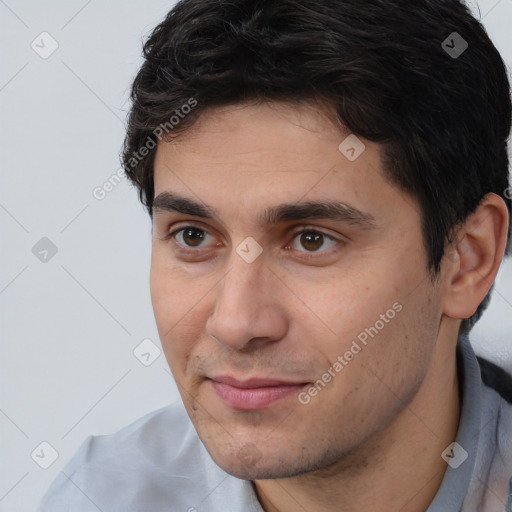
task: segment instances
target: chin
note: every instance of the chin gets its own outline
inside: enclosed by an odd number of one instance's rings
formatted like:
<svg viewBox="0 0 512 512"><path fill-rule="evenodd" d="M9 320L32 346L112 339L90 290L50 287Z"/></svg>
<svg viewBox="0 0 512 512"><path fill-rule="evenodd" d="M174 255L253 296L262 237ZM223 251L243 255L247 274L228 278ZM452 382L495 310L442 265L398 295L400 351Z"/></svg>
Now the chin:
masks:
<svg viewBox="0 0 512 512"><path fill-rule="evenodd" d="M237 478L245 480L261 480L287 478L297 476L308 472L312 470L311 466L304 461L284 459L279 459L274 451L271 455L260 452L258 448L250 442L238 449L234 449L231 454L212 452L210 454L215 463L227 473Z"/></svg>
<svg viewBox="0 0 512 512"><path fill-rule="evenodd" d="M215 461L225 472L237 478L245 480L261 480L285 478L295 476L295 474L285 470L282 468L278 469L277 467L269 466L269 464L259 465L253 467L249 467L239 462L235 462L226 464L222 464L223 461Z"/></svg>

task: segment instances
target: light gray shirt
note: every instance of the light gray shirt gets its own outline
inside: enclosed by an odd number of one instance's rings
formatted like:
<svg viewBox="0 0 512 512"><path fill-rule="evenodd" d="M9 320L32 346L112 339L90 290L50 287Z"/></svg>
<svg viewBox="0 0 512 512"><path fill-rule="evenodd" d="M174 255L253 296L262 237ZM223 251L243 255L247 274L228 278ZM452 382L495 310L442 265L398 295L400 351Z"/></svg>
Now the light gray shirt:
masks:
<svg viewBox="0 0 512 512"><path fill-rule="evenodd" d="M134 423L111 435L89 437L52 484L39 506L38 512L262 512L252 482L238 479L228 474L215 464L198 437L182 403L178 402L148 414ZM457 348L458 373L462 397L461 415L454 448L445 453L447 468L441 487L426 512L512 512L512 378L500 368L476 356L465 333L459 337Z"/></svg>

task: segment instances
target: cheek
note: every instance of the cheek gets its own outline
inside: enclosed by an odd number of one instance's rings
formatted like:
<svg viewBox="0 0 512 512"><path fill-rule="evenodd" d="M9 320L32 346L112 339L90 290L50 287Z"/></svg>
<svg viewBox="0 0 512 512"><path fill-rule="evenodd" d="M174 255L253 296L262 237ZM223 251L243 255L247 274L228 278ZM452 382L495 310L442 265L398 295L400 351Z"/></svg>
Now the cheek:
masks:
<svg viewBox="0 0 512 512"><path fill-rule="evenodd" d="M394 303L400 305L400 311L397 310L393 318L386 312L384 318L388 317L388 322L380 322L373 320L370 328L365 328L363 335L366 341L360 360L365 368L365 372L391 392L390 399L393 400L392 395L401 396L405 399L407 394L407 390L413 390L423 379L428 369L435 346L441 316L439 309L439 297L427 279L415 289L413 293L409 292L395 295L400 299Z"/></svg>
<svg viewBox="0 0 512 512"><path fill-rule="evenodd" d="M183 329L187 319L187 311L191 310L189 303L192 299L190 290L182 288L188 286L177 278L178 272L174 269L165 268L157 263L153 257L150 278L150 291L153 310L162 345L166 353L170 350L174 350L178 345L171 340L181 339L180 331Z"/></svg>
<svg viewBox="0 0 512 512"><path fill-rule="evenodd" d="M202 335L207 318L212 296L208 293L212 288L212 284L207 279L201 280L192 279L179 268L160 263L157 257L152 257L152 262L150 278L150 288L153 310L157 327L164 352L170 367L175 375L181 374L183 368Z"/></svg>
<svg viewBox="0 0 512 512"><path fill-rule="evenodd" d="M394 380L393 371L400 381L400 367L411 358L419 366L427 362L435 337L440 316L438 295L423 270L423 261L413 261L391 255L387 259L381 258L372 262L362 259L344 274L348 277L339 276L323 291L321 299L317 303L319 314L329 326L331 335L323 339L320 350L332 363L342 357L341 365L360 366L353 359L364 365L368 365L368 369L385 380Z"/></svg>
<svg viewBox="0 0 512 512"><path fill-rule="evenodd" d="M194 286L194 281L187 277L182 268L169 262L169 258L163 248L153 247L151 262L150 281L150 291L153 308L158 327L166 332L170 330L182 318L186 316L196 300Z"/></svg>
<svg viewBox="0 0 512 512"><path fill-rule="evenodd" d="M378 301L371 305L371 314L362 307L354 313L360 318L358 327L340 337L337 347L330 347L329 358L331 362L331 371L323 375L331 382L318 395L316 406L320 414L331 415L335 424L343 424L347 417L351 417L350 434L356 439L372 425L386 423L404 404L408 403L423 381L429 366L435 343L437 330L435 325L438 320L434 299L429 303L427 295L429 291L427 285L421 286L417 296L406 298L390 303L388 308L381 309ZM387 296L391 300L397 296L391 294ZM384 321L379 315L384 314Z"/></svg>
<svg viewBox="0 0 512 512"><path fill-rule="evenodd" d="M150 280L150 289L152 305L158 329L163 342L165 338L164 334L171 329L176 321L176 317L180 314L179 288L176 284L176 280L169 278L172 274L163 269L152 261Z"/></svg>
<svg viewBox="0 0 512 512"><path fill-rule="evenodd" d="M377 329L381 331L387 328L400 314L401 304L408 288L408 282L403 275L393 278L391 274L384 269L374 266L363 271L356 269L347 269L344 275L333 276L322 288L322 292L316 296L313 289L309 295L310 309L314 311L328 329L331 348L336 350L338 355L341 348L362 333L364 338L365 329L369 329L377 323Z"/></svg>

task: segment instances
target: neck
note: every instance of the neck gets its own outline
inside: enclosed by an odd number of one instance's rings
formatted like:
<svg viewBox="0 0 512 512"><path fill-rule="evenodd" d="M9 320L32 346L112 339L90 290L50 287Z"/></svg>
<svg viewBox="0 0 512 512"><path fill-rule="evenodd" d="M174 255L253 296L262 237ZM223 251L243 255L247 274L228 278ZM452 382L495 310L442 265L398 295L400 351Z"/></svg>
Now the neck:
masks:
<svg viewBox="0 0 512 512"><path fill-rule="evenodd" d="M391 424L368 440L333 466L292 478L254 481L254 485L261 504L266 512L287 512L293 510L313 510L320 512L342 511L347 512L376 509L381 510L399 510L403 512L424 512L432 501L441 485L447 465L440 455L448 445L455 440L460 416L460 404L454 342L438 339L431 367L418 392Z"/></svg>

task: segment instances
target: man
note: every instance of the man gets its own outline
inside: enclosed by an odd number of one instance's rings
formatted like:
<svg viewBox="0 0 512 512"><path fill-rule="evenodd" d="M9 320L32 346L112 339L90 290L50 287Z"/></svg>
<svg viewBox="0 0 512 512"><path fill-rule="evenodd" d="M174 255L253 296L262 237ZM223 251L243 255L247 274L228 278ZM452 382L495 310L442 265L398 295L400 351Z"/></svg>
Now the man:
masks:
<svg viewBox="0 0 512 512"><path fill-rule="evenodd" d="M503 369L475 356L467 335L484 308L507 246L510 210L507 149L511 114L510 90L503 62L484 30L461 2L453 0L367 0L182 0L144 44L145 61L133 84L132 107L123 154L124 167L154 222L150 288L161 342L183 401L150 414L114 435L90 437L48 491L39 511L309 511L512 512L512 379Z"/></svg>

